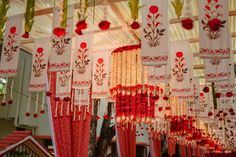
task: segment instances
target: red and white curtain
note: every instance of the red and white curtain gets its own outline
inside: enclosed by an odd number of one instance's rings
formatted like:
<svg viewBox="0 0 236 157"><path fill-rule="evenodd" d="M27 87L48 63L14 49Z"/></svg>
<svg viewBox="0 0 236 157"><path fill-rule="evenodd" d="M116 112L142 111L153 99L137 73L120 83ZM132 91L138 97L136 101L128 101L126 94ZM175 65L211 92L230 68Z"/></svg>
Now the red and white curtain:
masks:
<svg viewBox="0 0 236 157"><path fill-rule="evenodd" d="M74 53L73 62L73 82L72 84L73 88L78 89L82 89L89 88L91 87L92 77L92 51L93 39L93 35L92 33L81 36L77 36L76 39L76 48Z"/></svg>
<svg viewBox="0 0 236 157"><path fill-rule="evenodd" d="M107 98L109 95L109 91L110 93L108 82L109 84L110 64L110 53L108 52L99 52L93 54L93 67L92 84L92 98Z"/></svg>
<svg viewBox="0 0 236 157"><path fill-rule="evenodd" d="M69 5L67 11L68 9L67 18L68 16L67 23L66 32L65 36L52 34L52 51L50 55L49 62L49 70L52 71L67 71L70 69L71 65L71 46L72 40L73 26L74 6L75 5ZM53 29L57 27L60 27L60 23L59 21L61 9L57 8L54 8L53 15Z"/></svg>
<svg viewBox="0 0 236 157"><path fill-rule="evenodd" d="M5 32L4 31L4 36L2 50L0 64L0 77L15 77L17 73L18 64L20 48L21 37L23 20L23 15L15 15L17 16L12 16L7 18Z"/></svg>
<svg viewBox="0 0 236 157"><path fill-rule="evenodd" d="M142 65L148 65L155 66L166 65L168 60L169 42L169 29L168 8L168 1L158 0L153 1L147 0L143 0L144 7L142 9L142 30L141 39L142 43L141 48L141 55Z"/></svg>
<svg viewBox="0 0 236 157"><path fill-rule="evenodd" d="M189 45L188 41L179 41L171 43L170 54L170 58L171 78L171 82L170 80L171 90L172 94L176 96L189 96L192 87L191 86L190 80L192 75L192 62L191 58L189 51Z"/></svg>
<svg viewBox="0 0 236 157"><path fill-rule="evenodd" d="M216 59L229 58L230 56L230 34L228 18L228 1L218 0L199 0L198 3L199 21L200 43L200 58L209 59Z"/></svg>

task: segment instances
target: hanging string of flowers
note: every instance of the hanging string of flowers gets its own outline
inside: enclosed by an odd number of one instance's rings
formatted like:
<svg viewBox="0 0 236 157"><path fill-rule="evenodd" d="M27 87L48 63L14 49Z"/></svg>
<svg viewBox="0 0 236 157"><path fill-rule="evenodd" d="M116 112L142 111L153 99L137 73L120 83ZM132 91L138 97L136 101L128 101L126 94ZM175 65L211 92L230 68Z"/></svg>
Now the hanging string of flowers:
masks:
<svg viewBox="0 0 236 157"><path fill-rule="evenodd" d="M35 6L35 0L27 0L27 3L25 17L25 33L21 36L24 38L29 38L29 31L30 33L34 22Z"/></svg>
<svg viewBox="0 0 236 157"><path fill-rule="evenodd" d="M140 26L139 22L135 21L138 19L139 11L140 7L141 8L139 5L139 0L129 0L129 6L131 13L131 18L133 19L133 23L130 25L132 29L139 29L140 27Z"/></svg>
<svg viewBox="0 0 236 157"><path fill-rule="evenodd" d="M10 7L9 2L9 0L2 0L4 1L0 1L0 37L1 41L3 37L4 28L7 18L6 16L7 12Z"/></svg>
<svg viewBox="0 0 236 157"><path fill-rule="evenodd" d="M68 0L63 0L61 4L60 5L60 15L61 17L59 23L60 21L60 27L58 27L54 28L53 33L55 35L59 37L61 36L65 36L66 32L67 20L67 16L68 4Z"/></svg>
<svg viewBox="0 0 236 157"><path fill-rule="evenodd" d="M83 32L82 31L87 29L87 25L86 21L87 17L88 17L86 13L87 13L89 3L88 0L80 0L80 7L78 13L77 11L78 19L78 23L77 21L75 32L79 35L83 35Z"/></svg>

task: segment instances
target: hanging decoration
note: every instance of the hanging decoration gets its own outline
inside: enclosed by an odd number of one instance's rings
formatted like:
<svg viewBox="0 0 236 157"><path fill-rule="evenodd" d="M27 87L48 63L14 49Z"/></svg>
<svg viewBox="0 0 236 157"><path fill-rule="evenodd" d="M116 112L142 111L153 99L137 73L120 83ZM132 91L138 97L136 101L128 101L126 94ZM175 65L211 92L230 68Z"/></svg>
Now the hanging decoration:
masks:
<svg viewBox="0 0 236 157"><path fill-rule="evenodd" d="M67 22L64 21L63 23L66 23L66 30L65 32L60 30L52 35L52 51L49 58L49 71L68 71L71 65L71 47L72 39L71 41L72 36L73 18L74 9L74 5L70 5L68 8L66 7L68 10L66 18ZM56 29L60 29L62 28L58 28L58 21L60 17L60 13L61 9L60 8L56 8L54 9L53 18L53 24L54 32Z"/></svg>
<svg viewBox="0 0 236 157"><path fill-rule="evenodd" d="M108 30L110 28L110 24L111 24L107 19L107 9L108 9L107 5L105 6L104 7L103 12L104 16L103 19L98 25L101 30Z"/></svg>
<svg viewBox="0 0 236 157"><path fill-rule="evenodd" d="M147 71L147 67L141 66L140 45L133 45L131 46L126 46L118 48L112 52L111 71L111 95L116 98L116 118L118 125L129 122L131 123L135 122L140 123L142 122L150 124L154 117L154 112L155 102L158 98L159 87L153 86L148 84Z"/></svg>
<svg viewBox="0 0 236 157"><path fill-rule="evenodd" d="M191 68L192 70L191 63L192 62L191 57L189 51L189 43L186 41L177 41L179 42L174 42L171 44L170 53L171 53L170 57L171 77L170 85L171 87L171 93L172 95L181 96L187 96L190 94L191 86L190 82L191 74Z"/></svg>
<svg viewBox="0 0 236 157"><path fill-rule="evenodd" d="M9 8L10 8L9 1L10 0L3 0L5 1L1 1L0 6L0 40L1 40L3 39L4 27L7 20L7 19L6 15Z"/></svg>
<svg viewBox="0 0 236 157"><path fill-rule="evenodd" d="M78 23L77 21L75 32L79 35L83 35L83 32L81 32L87 29L87 25L88 25L86 22L87 17L87 13L89 2L88 0L80 0L80 5L78 13L77 11L78 19Z"/></svg>
<svg viewBox="0 0 236 157"><path fill-rule="evenodd" d="M193 26L193 19L191 18L192 14L192 10L191 7L192 7L191 0L186 0L186 9L185 7L186 13L186 18L185 18L182 20L181 21L182 27L186 29L187 30L192 30Z"/></svg>
<svg viewBox="0 0 236 157"><path fill-rule="evenodd" d="M27 0L27 3L25 17L25 33L21 36L24 38L29 38L29 33L31 30L34 22L35 6L35 0Z"/></svg>
<svg viewBox="0 0 236 157"><path fill-rule="evenodd" d="M74 53L73 62L73 82L72 84L73 88L78 89L84 89L89 88L91 87L92 77L92 49L93 35L92 33L76 37L76 52Z"/></svg>
<svg viewBox="0 0 236 157"><path fill-rule="evenodd" d="M173 8L174 6L175 12L175 13L178 18L179 19L182 14L182 10L184 2L185 1L179 0L174 0L172 1L171 1Z"/></svg>
<svg viewBox="0 0 236 157"><path fill-rule="evenodd" d="M10 88L5 88L6 90L3 96L3 101L0 105L5 106L6 102L11 103L12 103L12 92L14 84L14 79L13 79L17 74L18 62L19 58L20 46L20 36L22 28L23 20L23 16L21 15L15 15L17 16L12 16L8 18L7 18L5 31L4 34L3 46L2 47L0 65L0 76L1 78L5 78L10 81ZM6 100L7 98L6 94L9 94L9 101ZM7 91L10 90L9 92Z"/></svg>
<svg viewBox="0 0 236 157"><path fill-rule="evenodd" d="M48 62L48 58L50 50L50 44L49 46L50 40L49 38L41 38L34 41L34 48L32 58L31 74L29 88L29 93L27 109L26 114L25 114L27 117L31 115L30 112L31 109L29 108L33 105L31 105L32 102L30 101L32 93L36 93L36 99L35 104L36 104L33 116L36 118L38 117L38 106L41 101L41 106L40 113L44 113L44 97L45 93L44 92L46 88L47 71L48 67L47 66ZM42 99L39 102L39 94L42 93L43 93Z"/></svg>
<svg viewBox="0 0 236 157"><path fill-rule="evenodd" d="M129 2L128 2L131 14L131 18L133 19L133 23L130 25L132 29L138 29L140 28L140 24L136 21L138 18L139 14L139 10L141 7L139 5L139 0L129 0Z"/></svg>
<svg viewBox="0 0 236 157"><path fill-rule="evenodd" d="M228 21L228 1L212 0L200 0L198 4L199 11L199 18L200 40L200 58L207 59L217 59L230 58L230 33Z"/></svg>
<svg viewBox="0 0 236 157"><path fill-rule="evenodd" d="M141 38L142 48L142 65L155 66L157 66L166 65L168 60L169 42L168 31L169 33L168 6L168 1L163 1L159 0L155 1L144 0L143 4L146 4L142 10L142 34Z"/></svg>
<svg viewBox="0 0 236 157"><path fill-rule="evenodd" d="M170 81L171 75L171 71L168 69L170 69L169 66L169 62L167 65L159 66L152 66L148 67L148 79L149 83L155 84L160 83L169 83Z"/></svg>
<svg viewBox="0 0 236 157"><path fill-rule="evenodd" d="M93 63L92 88L92 98L108 98L109 94L109 88L108 84L109 78L110 68L109 70L110 64L110 56L109 52L98 52L93 54Z"/></svg>

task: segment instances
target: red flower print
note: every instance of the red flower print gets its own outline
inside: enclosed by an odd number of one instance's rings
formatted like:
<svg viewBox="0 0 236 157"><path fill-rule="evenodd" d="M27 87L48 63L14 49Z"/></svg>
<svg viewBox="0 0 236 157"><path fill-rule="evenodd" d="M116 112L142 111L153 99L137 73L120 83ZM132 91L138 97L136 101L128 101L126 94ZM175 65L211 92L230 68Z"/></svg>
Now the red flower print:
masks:
<svg viewBox="0 0 236 157"><path fill-rule="evenodd" d="M139 29L140 28L140 24L137 22L135 21L130 25L132 29Z"/></svg>
<svg viewBox="0 0 236 157"><path fill-rule="evenodd" d="M181 21L182 27L188 30L191 30L193 27L193 20L189 18L188 18L186 19L185 19Z"/></svg>
<svg viewBox="0 0 236 157"><path fill-rule="evenodd" d="M103 58L99 58L97 61L96 68L96 70L94 74L94 80L96 81L97 85L98 86L102 86L103 84L103 80L106 78L107 74L106 72L105 74L105 71L104 66L105 66Z"/></svg>
<svg viewBox="0 0 236 157"><path fill-rule="evenodd" d="M86 42L82 42L80 45L81 48L83 49L87 47L87 43Z"/></svg>
<svg viewBox="0 0 236 157"><path fill-rule="evenodd" d="M153 5L154 6L150 6L149 8L149 12L153 13L151 14L156 14L158 11L158 7Z"/></svg>
<svg viewBox="0 0 236 157"><path fill-rule="evenodd" d="M104 62L103 58L100 58L97 60L99 64L102 64Z"/></svg>
<svg viewBox="0 0 236 157"><path fill-rule="evenodd" d="M106 20L104 20L100 22L99 25L98 25L101 30L106 30L110 28L110 22Z"/></svg>
<svg viewBox="0 0 236 157"><path fill-rule="evenodd" d="M44 60L43 56L44 56L43 52L43 48L42 47L38 47L40 48L37 48L37 53L35 55L35 59L33 65L32 69L33 67L34 76L36 77L40 77L42 75L42 71L45 70L46 66L45 62L44 64Z"/></svg>
<svg viewBox="0 0 236 157"><path fill-rule="evenodd" d="M15 39L15 38L17 35L16 31L16 27L14 26L10 28L7 40L7 44L5 47L4 45L3 52L4 57L8 63L10 61L13 59L14 53L18 51L19 47L20 46L16 46L17 42Z"/></svg>
<svg viewBox="0 0 236 157"><path fill-rule="evenodd" d="M181 52L177 52L176 55L176 57L180 58L183 57L183 53Z"/></svg>
<svg viewBox="0 0 236 157"><path fill-rule="evenodd" d="M43 48L42 47L38 47L40 48L37 48L37 53L39 53L39 54L43 52Z"/></svg>
<svg viewBox="0 0 236 157"><path fill-rule="evenodd" d="M14 26L10 28L10 33L13 34L16 32L16 27Z"/></svg>
<svg viewBox="0 0 236 157"><path fill-rule="evenodd" d="M183 52L177 52L176 55L175 61L175 65L173 69L172 68L173 76L175 76L177 82L182 82L184 79L184 74L187 73L188 68L186 68L185 59L183 56Z"/></svg>
<svg viewBox="0 0 236 157"><path fill-rule="evenodd" d="M64 37L66 33L65 29L63 28L56 27L55 29L54 27L53 34L59 38L62 37Z"/></svg>
<svg viewBox="0 0 236 157"><path fill-rule="evenodd" d="M81 42L80 47L77 51L77 59L75 61L75 66L78 73L81 74L85 73L86 69L89 64L90 60L88 54L87 43L85 42Z"/></svg>
<svg viewBox="0 0 236 157"><path fill-rule="evenodd" d="M166 29L160 29L161 22L159 20L160 15L162 15L157 11L159 10L157 6L152 5L152 6L149 7L149 12L147 16L146 23L147 21L147 25L143 30L144 34L145 34L144 38L147 40L147 44L151 47L158 47L156 46L160 45L160 41L159 41L162 35L163 37L165 30Z"/></svg>

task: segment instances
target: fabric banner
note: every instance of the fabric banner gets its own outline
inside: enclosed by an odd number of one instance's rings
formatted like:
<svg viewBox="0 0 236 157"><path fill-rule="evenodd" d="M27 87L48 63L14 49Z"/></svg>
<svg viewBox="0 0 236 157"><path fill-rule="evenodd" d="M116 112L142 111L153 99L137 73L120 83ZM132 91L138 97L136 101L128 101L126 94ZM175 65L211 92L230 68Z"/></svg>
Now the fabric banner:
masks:
<svg viewBox="0 0 236 157"><path fill-rule="evenodd" d="M109 81L110 67L109 69L110 63L110 53L108 52L103 52L99 53L99 52L93 54L93 66L92 91L92 98L107 98L109 95L110 90L109 89Z"/></svg>
<svg viewBox="0 0 236 157"><path fill-rule="evenodd" d="M199 20L200 42L200 58L208 59L211 58L216 58L220 59L225 58L230 58L230 33L228 21L228 1L218 0L200 0L198 1L199 15Z"/></svg>
<svg viewBox="0 0 236 157"><path fill-rule="evenodd" d="M52 37L52 51L50 55L49 62L49 71L67 71L70 69L71 65L71 47L72 39L73 23L74 9L74 5L70 5L69 7L68 5L68 9L67 18L68 16L66 32L65 36L58 36L53 34ZM57 27L60 27L59 20L60 16L60 10L61 9L55 8L53 14L53 29Z"/></svg>
<svg viewBox="0 0 236 157"><path fill-rule="evenodd" d="M42 38L34 41L34 48L32 56L32 60L31 75L30 80L29 91L45 91L46 86L47 72L48 66L47 68L48 62L48 58L50 51L50 47L49 42L50 44L50 39L48 38Z"/></svg>
<svg viewBox="0 0 236 157"><path fill-rule="evenodd" d="M206 59L204 60L205 68L205 77L206 81L211 82L226 80L228 80L229 77L231 72L229 68L228 68L230 63L231 64L229 59Z"/></svg>
<svg viewBox="0 0 236 157"><path fill-rule="evenodd" d="M171 91L174 96L189 96L191 93L191 85L190 81L192 74L191 75L192 69L192 62L191 58L189 51L189 43L186 41L178 41L176 42L171 43L170 54L171 52L170 57L171 77L171 82L170 80Z"/></svg>
<svg viewBox="0 0 236 157"><path fill-rule="evenodd" d="M168 1L158 0L153 1L147 0L143 0L144 7L142 9L142 30L141 39L142 43L141 48L141 55L142 65L156 66L165 65L166 65L168 60L169 44L169 29L168 8Z"/></svg>
<svg viewBox="0 0 236 157"><path fill-rule="evenodd" d="M77 90L76 88L74 96L74 104L75 106L79 105L82 106L86 105L86 106L90 104L90 89L79 89Z"/></svg>
<svg viewBox="0 0 236 157"><path fill-rule="evenodd" d="M4 33L4 37L0 63L0 77L13 77L17 75L17 71L19 56L20 49L20 45L22 29L23 19L23 15L15 15L17 16L12 16L7 18L5 31Z"/></svg>
<svg viewBox="0 0 236 157"><path fill-rule="evenodd" d="M71 71L62 71L57 73L56 88L57 89L56 92L56 97L64 98L66 97L70 97L71 95Z"/></svg>
<svg viewBox="0 0 236 157"><path fill-rule="evenodd" d="M171 72L169 66L169 64L165 65L159 66L149 66L148 69L148 78L149 84L156 85L154 84L163 83L169 83L170 81L171 76Z"/></svg>
<svg viewBox="0 0 236 157"><path fill-rule="evenodd" d="M92 56L93 34L91 33L86 35L76 37L76 52L74 53L73 62L74 71L73 72L73 85L72 83L73 88L78 89L82 89L89 88L91 87L92 77Z"/></svg>

